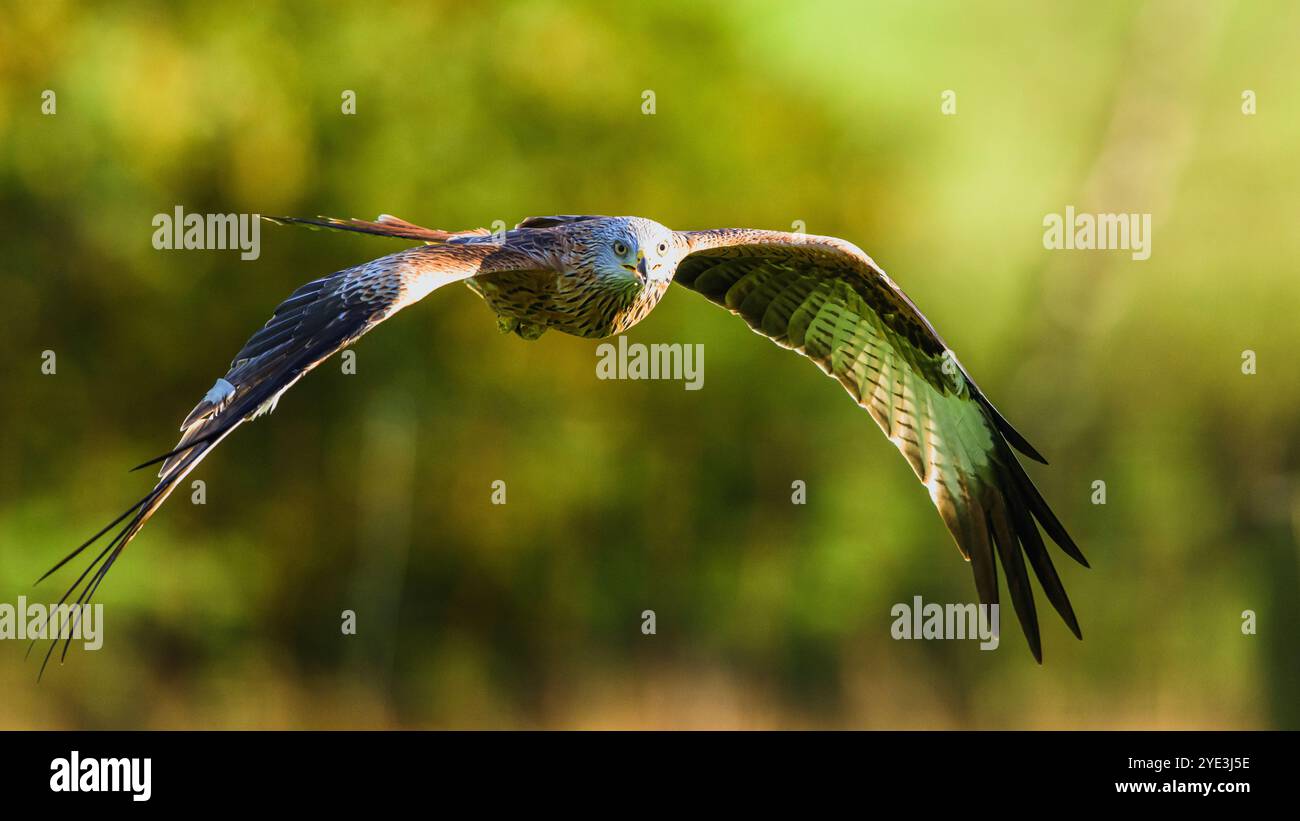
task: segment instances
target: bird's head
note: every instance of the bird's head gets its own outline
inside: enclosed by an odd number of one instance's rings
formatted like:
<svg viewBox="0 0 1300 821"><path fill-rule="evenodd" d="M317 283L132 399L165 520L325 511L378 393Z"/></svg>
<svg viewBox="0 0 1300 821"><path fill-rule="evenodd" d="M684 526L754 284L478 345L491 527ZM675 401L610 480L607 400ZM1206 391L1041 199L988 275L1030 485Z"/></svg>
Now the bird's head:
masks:
<svg viewBox="0 0 1300 821"><path fill-rule="evenodd" d="M654 221L637 217L621 217L605 221L593 235L594 245L592 249L596 272L603 277L625 280L641 286L670 281L684 250L684 245L672 230Z"/></svg>

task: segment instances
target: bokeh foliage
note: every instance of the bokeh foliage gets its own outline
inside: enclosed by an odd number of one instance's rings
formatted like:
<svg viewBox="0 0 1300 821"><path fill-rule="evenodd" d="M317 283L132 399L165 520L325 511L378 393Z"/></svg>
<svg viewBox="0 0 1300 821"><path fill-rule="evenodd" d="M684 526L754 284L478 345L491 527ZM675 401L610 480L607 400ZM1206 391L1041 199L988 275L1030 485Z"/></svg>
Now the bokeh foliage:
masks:
<svg viewBox="0 0 1300 821"><path fill-rule="evenodd" d="M276 303L301 282L398 248L385 240L264 226L261 257L152 249L152 215L173 210L401 217L444 228L473 227L545 213L639 213L678 228L742 224L845 236L868 249L921 306L998 405L1053 462L1030 471L1094 563L1091 571L1059 563L1086 632L1081 644L1044 611L1045 664L1038 668L1009 624L998 653L961 642L893 642L888 632L893 602L970 600L971 576L904 461L834 383L688 292L673 292L631 339L705 344L705 389L686 393L677 382L597 382L593 342L550 334L534 344L496 334L492 314L463 288L437 294L359 343L356 376L326 364L287 395L276 414L240 430L194 474L209 486L204 507L179 492L125 555L100 593L109 623L103 651L74 654L39 685L19 642L0 642L0 727L773 727L1300 727L1297 575L1300 301L1297 7L1287 2L682 3L19 3L0 14L0 601L56 597L71 575L31 588L44 568L147 489L149 478L123 469L173 445L176 424ZM1153 256L1045 251L1041 219L1064 209L1153 213ZM341 610L358 612L360 635L340 636ZM809 504L790 505L792 480L807 481ZM1244 609L1258 612L1259 636L1241 635ZM940 115L942 90L957 91L958 114ZM57 115L40 115L42 90L57 91ZM507 481L508 505L488 503L495 479ZM39 373L44 349L58 353L57 376ZM1257 92L1258 115L1240 113L1242 90ZM645 608L657 611L657 636L639 632ZM340 114L342 90L357 92L357 115ZM1258 374L1241 374L1242 350L1258 353ZM1090 504L1095 479L1107 481L1107 505ZM657 113L641 114L643 90L655 91Z"/></svg>

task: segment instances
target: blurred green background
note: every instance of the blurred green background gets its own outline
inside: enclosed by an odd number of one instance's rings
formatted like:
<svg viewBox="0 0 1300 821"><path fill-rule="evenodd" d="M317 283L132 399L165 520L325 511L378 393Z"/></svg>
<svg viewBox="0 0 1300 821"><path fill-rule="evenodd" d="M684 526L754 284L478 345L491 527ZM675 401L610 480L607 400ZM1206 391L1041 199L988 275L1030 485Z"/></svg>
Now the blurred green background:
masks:
<svg viewBox="0 0 1300 821"><path fill-rule="evenodd" d="M997 653L968 642L898 642L889 637L894 602L973 600L972 577L905 461L835 383L693 294L675 288L629 340L705 344L705 386L595 379L595 343L551 333L533 344L497 334L492 313L464 288L441 291L360 342L355 376L328 362L287 395L274 415L242 428L191 476L207 482L207 505L193 505L184 486L130 547L99 593L108 623L102 651L74 651L39 684L22 642L0 642L0 727L755 727L1169 728L1300 727L1300 488L1300 341L1297 5L1163 2L980 3L194 3L10 4L0 19L0 601L56 599L75 571L32 588L40 572L147 490L151 477L124 469L174 445L177 424L275 304L301 282L401 248L391 240L264 226L256 262L225 251L154 251L152 216L173 211L399 216L450 230L551 213L641 214L678 228L742 225L840 235L866 248L919 304L995 402L1053 463L1029 470L1093 563L1091 571L1057 560L1087 637L1077 643L1040 599L1046 663L1037 667L1010 621ZM1042 218L1065 209L1153 214L1152 257L1043 250ZM341 636L342 610L357 611L358 635ZM658 635L641 635L642 610L656 610ZM794 479L808 483L808 504L789 503ZM1258 635L1241 634L1245 609L1258 613ZM57 114L41 115L43 90L57 92ZM496 479L507 482L508 504L489 503ZM57 352L57 375L40 373L45 349ZM956 91L957 114L940 113L943 91ZM1245 349L1257 352L1258 374L1241 373ZM1107 482L1107 504L1092 505L1093 481ZM356 91L356 115L340 113L345 89ZM1245 89L1258 95L1254 117L1240 110ZM643 91L655 92L656 113L642 114Z"/></svg>

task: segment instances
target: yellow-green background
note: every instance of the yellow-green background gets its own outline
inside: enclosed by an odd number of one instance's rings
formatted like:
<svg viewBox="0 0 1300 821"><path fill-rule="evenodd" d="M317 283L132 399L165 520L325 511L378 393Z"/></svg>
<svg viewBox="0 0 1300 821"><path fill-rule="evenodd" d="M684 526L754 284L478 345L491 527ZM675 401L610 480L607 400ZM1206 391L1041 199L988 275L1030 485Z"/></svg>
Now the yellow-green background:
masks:
<svg viewBox="0 0 1300 821"><path fill-rule="evenodd" d="M1158 2L946 3L14 3L0 18L0 601L54 598L76 573L31 587L43 569L148 489L151 477L124 469L173 445L177 424L273 306L299 283L401 247L389 240L264 226L261 257L152 249L152 215L173 210L399 217L457 229L549 213L640 213L677 228L742 225L840 235L865 247L921 306L995 402L1053 463L1029 470L1094 564L1092 571L1058 560L1087 638L1076 643L1041 600L1046 662L1035 666L1013 624L992 654L968 642L892 641L889 608L902 600L970 601L971 575L904 460L834 382L691 293L674 289L631 341L704 343L705 387L595 379L595 343L550 333L536 344L498 335L490 312L462 287L438 293L362 340L353 377L329 362L288 394L274 415L243 428L200 467L208 504L178 493L127 551L99 593L108 619L103 650L73 653L38 686L21 642L0 642L0 727L1300 727L1298 559L1300 102L1295 3ZM1153 214L1152 257L1043 250L1042 218L1067 207ZM340 636L342 610L358 612L359 635ZM790 504L792 480L808 483L808 505ZM657 611L658 635L641 635L642 610ZM57 92L57 115L41 116L42 90ZM340 113L342 90L357 92L356 116ZM495 479L507 482L508 504L489 504ZM957 115L940 114L943 90L957 92ZM1258 636L1240 632L1245 609L1258 613ZM45 349L57 352L57 376L40 374ZM1258 374L1240 372L1244 349L1258 353ZM1094 480L1107 482L1107 505L1090 503ZM1241 113L1244 89L1258 95L1256 116ZM656 92L657 114L640 113L645 89Z"/></svg>

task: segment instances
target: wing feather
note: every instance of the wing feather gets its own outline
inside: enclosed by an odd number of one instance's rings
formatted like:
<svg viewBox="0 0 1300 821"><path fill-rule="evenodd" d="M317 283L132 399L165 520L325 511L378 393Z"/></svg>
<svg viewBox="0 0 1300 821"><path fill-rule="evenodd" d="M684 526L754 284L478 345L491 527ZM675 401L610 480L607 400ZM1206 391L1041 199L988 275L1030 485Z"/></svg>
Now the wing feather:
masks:
<svg viewBox="0 0 1300 821"><path fill-rule="evenodd" d="M109 525L67 555L37 581L45 579L121 524L120 528L60 599L61 605L76 594L75 603L87 603L117 558L169 495L214 447L243 423L273 409L280 396L309 371L392 315L440 286L478 276L538 268L538 260L524 250L487 242L421 245L310 282L293 291L237 353L228 370L185 418L179 443L173 450L139 467L161 462L158 483L141 499ZM42 673L54 647L53 642L42 666Z"/></svg>
<svg viewBox="0 0 1300 821"><path fill-rule="evenodd" d="M488 236L491 232L483 228L454 232L428 228L385 214L372 221L326 217L308 218L273 216L266 216L262 218L275 224L298 225L317 230L322 229L354 232L420 241L432 244L461 241L471 238Z"/></svg>
<svg viewBox="0 0 1300 821"><path fill-rule="evenodd" d="M1086 565L1082 554L1031 482L1011 448L1042 462L1042 457L989 402L915 305L858 247L838 238L738 229L682 233L689 251L677 269L675 280L743 318L754 331L813 360L825 373L836 378L901 452L924 485L963 557L971 562L979 600L992 604L998 601L997 564L1001 563L1014 607L1033 655L1041 661L1041 643L1029 572L1031 567L1055 609L1074 633L1081 636L1079 625L1037 527L1041 526L1066 554Z"/></svg>

